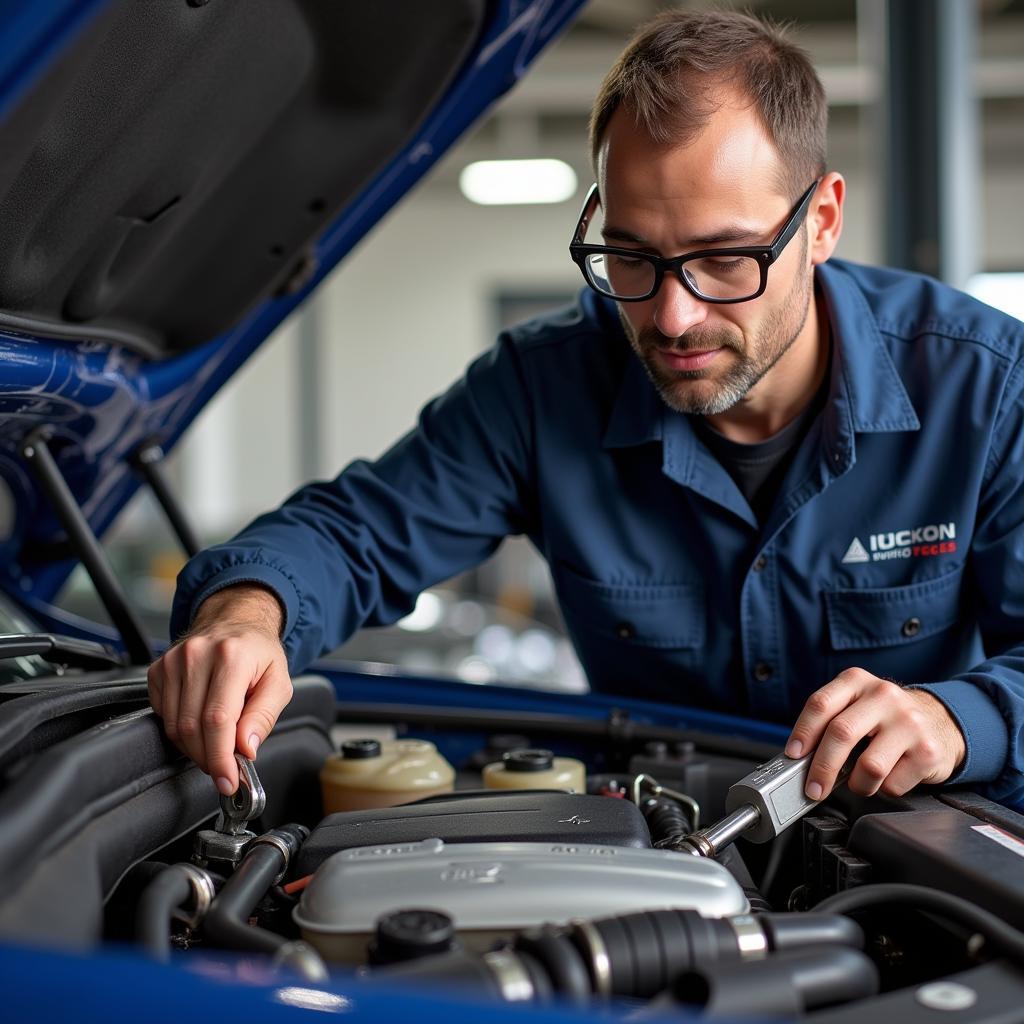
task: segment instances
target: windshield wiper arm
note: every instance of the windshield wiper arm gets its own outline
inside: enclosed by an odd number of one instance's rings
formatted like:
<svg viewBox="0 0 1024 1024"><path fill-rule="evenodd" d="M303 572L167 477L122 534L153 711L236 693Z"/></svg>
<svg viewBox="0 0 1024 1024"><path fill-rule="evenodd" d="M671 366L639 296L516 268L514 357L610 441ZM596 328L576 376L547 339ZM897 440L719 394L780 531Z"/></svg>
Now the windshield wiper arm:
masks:
<svg viewBox="0 0 1024 1024"><path fill-rule="evenodd" d="M127 663L114 649L100 643L69 636L40 633L29 634L0 634L0 661L20 657L35 655L52 664L67 665L87 669L120 668Z"/></svg>

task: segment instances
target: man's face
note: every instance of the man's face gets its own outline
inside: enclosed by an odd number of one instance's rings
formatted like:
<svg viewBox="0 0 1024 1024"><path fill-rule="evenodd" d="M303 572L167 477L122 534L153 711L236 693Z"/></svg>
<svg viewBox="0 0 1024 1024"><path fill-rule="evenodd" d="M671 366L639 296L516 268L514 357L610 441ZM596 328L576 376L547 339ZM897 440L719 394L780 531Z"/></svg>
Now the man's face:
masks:
<svg viewBox="0 0 1024 1024"><path fill-rule="evenodd" d="M682 147L657 144L635 125L629 112L620 109L611 118L599 156L600 188L604 210L604 243L671 257L702 248L769 244L785 221L795 199L779 190L779 158L752 108L739 97L724 93L724 101L699 136ZM802 226L770 270L765 292L757 298L740 304L710 304L693 297L675 276L667 273L657 294L647 301L618 304L626 334L665 403L681 412L715 416L748 399L757 385L769 376L783 384L790 350L804 338L813 290L806 227Z"/></svg>

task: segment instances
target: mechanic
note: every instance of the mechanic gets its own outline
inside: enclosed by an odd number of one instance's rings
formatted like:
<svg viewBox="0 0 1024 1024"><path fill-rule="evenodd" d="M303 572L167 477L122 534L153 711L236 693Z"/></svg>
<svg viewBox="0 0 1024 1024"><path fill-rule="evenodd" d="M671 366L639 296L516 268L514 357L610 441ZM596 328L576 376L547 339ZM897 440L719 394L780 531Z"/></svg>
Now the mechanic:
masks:
<svg viewBox="0 0 1024 1024"><path fill-rule="evenodd" d="M937 282L912 274L830 260L842 229L844 178L825 166L826 101L809 58L773 26L739 13L671 11L643 26L601 85L590 124L596 178L570 247L588 283L575 308L512 328L450 390L423 409L417 427L375 462L356 461L331 482L313 482L232 540L193 558L180 575L170 630L179 640L149 670L151 700L172 739L229 793L238 785L233 748L253 758L292 693L289 676L366 625L387 625L410 611L420 591L484 560L508 534L527 534L549 563L569 631L593 689L794 723L786 750L792 757L817 748L806 786L812 800L828 793L854 745L871 736L849 779L854 792L902 794L919 783L983 783L995 799L1021 798L1024 706L1024 406L1023 325Z"/></svg>

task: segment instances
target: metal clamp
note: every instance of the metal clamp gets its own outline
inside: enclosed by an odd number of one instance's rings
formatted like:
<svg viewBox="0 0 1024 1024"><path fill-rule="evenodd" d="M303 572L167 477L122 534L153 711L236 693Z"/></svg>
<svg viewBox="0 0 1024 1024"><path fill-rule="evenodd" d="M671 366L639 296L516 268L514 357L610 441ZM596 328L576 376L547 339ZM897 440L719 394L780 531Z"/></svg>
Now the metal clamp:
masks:
<svg viewBox="0 0 1024 1024"><path fill-rule="evenodd" d="M691 810L693 829L697 830L700 826L700 806L691 796L667 787L662 786L656 779L645 773L640 773L633 779L631 791L631 800L639 807L644 794L644 786L648 790L651 796L656 797L663 795L683 804Z"/></svg>
<svg viewBox="0 0 1024 1024"><path fill-rule="evenodd" d="M763 959L769 953L768 939L762 924L753 915L739 915L726 919L736 936L738 950L743 960L752 960Z"/></svg>
<svg viewBox="0 0 1024 1024"><path fill-rule="evenodd" d="M534 998L535 990L529 975L519 959L510 950L494 950L483 954L482 958L498 984L505 1002L528 1002Z"/></svg>
<svg viewBox="0 0 1024 1024"><path fill-rule="evenodd" d="M592 922L580 919L573 919L569 923L581 940L589 955L588 964L592 972L595 994L606 999L611 999L613 992L611 965L607 947L599 931Z"/></svg>
<svg viewBox="0 0 1024 1024"><path fill-rule="evenodd" d="M252 845L265 844L273 846L281 853L283 860L283 867L273 881L273 885L278 885L287 872L290 862L295 850L281 835L274 831L270 831L253 840ZM308 831L304 829L306 832L308 837Z"/></svg>
<svg viewBox="0 0 1024 1024"><path fill-rule="evenodd" d="M184 861L177 866L188 877L192 892L192 906L187 910L181 907L176 908L172 911L172 915L175 919L180 920L190 928L195 929L204 918L216 894L214 881L209 872Z"/></svg>

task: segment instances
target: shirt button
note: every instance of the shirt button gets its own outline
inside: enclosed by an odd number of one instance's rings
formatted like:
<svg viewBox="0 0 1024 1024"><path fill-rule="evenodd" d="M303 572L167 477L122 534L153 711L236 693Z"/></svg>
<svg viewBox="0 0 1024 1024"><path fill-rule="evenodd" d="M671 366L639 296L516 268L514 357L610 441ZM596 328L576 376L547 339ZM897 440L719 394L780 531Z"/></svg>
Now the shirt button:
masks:
<svg viewBox="0 0 1024 1024"><path fill-rule="evenodd" d="M635 638L635 627L631 622L623 621L616 625L615 630L618 637L624 640L629 640Z"/></svg>
<svg viewBox="0 0 1024 1024"><path fill-rule="evenodd" d="M754 677L759 682L767 682L773 675L773 667L765 662L759 662L755 665L754 672Z"/></svg>
<svg viewBox="0 0 1024 1024"><path fill-rule="evenodd" d="M915 617L911 617L902 624L901 631L903 636L908 638L916 636L921 630L922 624L919 618Z"/></svg>
<svg viewBox="0 0 1024 1024"><path fill-rule="evenodd" d="M758 572L758 573L764 570L767 565L767 557L763 554L757 558L753 565L753 571Z"/></svg>

